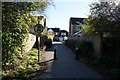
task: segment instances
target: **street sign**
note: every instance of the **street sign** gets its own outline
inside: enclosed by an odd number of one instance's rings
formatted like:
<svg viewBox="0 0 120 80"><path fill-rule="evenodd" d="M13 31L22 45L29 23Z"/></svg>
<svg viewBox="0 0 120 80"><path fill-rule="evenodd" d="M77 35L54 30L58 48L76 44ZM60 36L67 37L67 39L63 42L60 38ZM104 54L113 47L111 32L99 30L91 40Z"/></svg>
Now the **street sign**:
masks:
<svg viewBox="0 0 120 80"><path fill-rule="evenodd" d="M34 31L38 33L44 32L43 31L43 26L41 24L37 24L36 26L35 24Z"/></svg>
<svg viewBox="0 0 120 80"><path fill-rule="evenodd" d="M35 37L41 37L43 35L39 33L35 35L37 36Z"/></svg>

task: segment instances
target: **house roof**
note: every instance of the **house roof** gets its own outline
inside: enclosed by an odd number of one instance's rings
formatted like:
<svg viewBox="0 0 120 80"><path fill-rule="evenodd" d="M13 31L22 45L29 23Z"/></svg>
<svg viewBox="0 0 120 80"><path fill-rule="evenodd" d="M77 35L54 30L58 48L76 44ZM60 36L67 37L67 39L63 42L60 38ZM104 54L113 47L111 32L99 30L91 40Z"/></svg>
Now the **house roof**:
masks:
<svg viewBox="0 0 120 80"><path fill-rule="evenodd" d="M66 36L68 36L68 31L64 30L60 30L60 33L66 33Z"/></svg>
<svg viewBox="0 0 120 80"><path fill-rule="evenodd" d="M60 32L68 32L65 30L60 30Z"/></svg>
<svg viewBox="0 0 120 80"><path fill-rule="evenodd" d="M58 28L48 28L48 30L51 29L55 32L59 32L61 30Z"/></svg>
<svg viewBox="0 0 120 80"><path fill-rule="evenodd" d="M79 25L79 23L77 22L83 23L83 20L86 18L77 18L71 17L70 19L70 23L74 25Z"/></svg>
<svg viewBox="0 0 120 80"><path fill-rule="evenodd" d="M55 32L51 29L47 29L49 30L47 32L51 33Z"/></svg>

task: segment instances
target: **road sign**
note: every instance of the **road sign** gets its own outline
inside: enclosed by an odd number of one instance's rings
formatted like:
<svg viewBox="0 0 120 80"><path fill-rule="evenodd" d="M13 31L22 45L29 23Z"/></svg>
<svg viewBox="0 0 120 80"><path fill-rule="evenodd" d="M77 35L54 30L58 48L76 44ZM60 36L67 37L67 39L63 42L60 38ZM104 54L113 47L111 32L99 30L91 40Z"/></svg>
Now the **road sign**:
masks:
<svg viewBox="0 0 120 80"><path fill-rule="evenodd" d="M44 32L43 31L43 26L41 24L37 24L36 26L35 24L34 31L38 33Z"/></svg>
<svg viewBox="0 0 120 80"><path fill-rule="evenodd" d="M43 35L39 33L35 35L38 37L41 37Z"/></svg>

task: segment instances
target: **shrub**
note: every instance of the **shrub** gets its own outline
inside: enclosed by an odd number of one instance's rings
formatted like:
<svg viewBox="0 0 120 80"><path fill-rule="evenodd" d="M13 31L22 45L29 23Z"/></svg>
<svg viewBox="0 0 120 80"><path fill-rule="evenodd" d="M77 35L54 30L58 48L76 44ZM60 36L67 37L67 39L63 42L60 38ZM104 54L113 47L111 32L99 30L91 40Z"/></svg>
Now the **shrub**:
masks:
<svg viewBox="0 0 120 80"><path fill-rule="evenodd" d="M113 75L120 75L120 69L115 68L110 71Z"/></svg>
<svg viewBox="0 0 120 80"><path fill-rule="evenodd" d="M66 40L65 43L65 45L69 47L73 50L75 50L76 47L78 47L78 53L81 57L85 57L89 58L93 57L94 50L92 45L91 42L86 41L82 40Z"/></svg>
<svg viewBox="0 0 120 80"><path fill-rule="evenodd" d="M113 61L112 57L106 56L101 56L99 59L98 57L95 61L94 60L92 64L95 66L101 66L106 67L110 67L114 66L114 59Z"/></svg>
<svg viewBox="0 0 120 80"><path fill-rule="evenodd" d="M84 57L89 58L93 57L94 50L92 45L91 42L86 41L82 40L78 40L75 45L77 48L78 46L78 52L81 57Z"/></svg>
<svg viewBox="0 0 120 80"><path fill-rule="evenodd" d="M103 40L103 52L104 54L102 55L115 57L118 56L120 56L119 52L120 54L120 49L119 51L120 47L120 37L104 37Z"/></svg>
<svg viewBox="0 0 120 80"><path fill-rule="evenodd" d="M65 43L65 45L74 50L75 48L76 40L66 40Z"/></svg>
<svg viewBox="0 0 120 80"><path fill-rule="evenodd" d="M50 48L52 45L52 40L51 39L47 39L46 38L45 43L46 48Z"/></svg>

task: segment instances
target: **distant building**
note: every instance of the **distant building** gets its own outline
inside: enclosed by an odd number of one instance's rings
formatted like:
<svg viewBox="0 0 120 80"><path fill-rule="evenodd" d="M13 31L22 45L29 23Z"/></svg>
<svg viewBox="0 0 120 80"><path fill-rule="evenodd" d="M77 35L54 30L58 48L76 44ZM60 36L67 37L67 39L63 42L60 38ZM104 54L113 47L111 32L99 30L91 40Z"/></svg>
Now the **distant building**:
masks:
<svg viewBox="0 0 120 80"><path fill-rule="evenodd" d="M53 34L54 35L53 40L54 41L63 41L68 39L68 32L65 30L60 30L60 28L48 28L47 31L48 34Z"/></svg>
<svg viewBox="0 0 120 80"><path fill-rule="evenodd" d="M48 34L53 34L54 35L53 38L54 41L59 41L59 36L60 28L48 28L47 31Z"/></svg>
<svg viewBox="0 0 120 80"><path fill-rule="evenodd" d="M76 36L78 33L79 35L77 36L81 36L80 35L79 33L83 32L81 30L80 23L83 23L83 20L86 18L79 18L71 17L69 23L69 37Z"/></svg>
<svg viewBox="0 0 120 80"><path fill-rule="evenodd" d="M60 30L59 37L59 41L63 41L68 39L68 32L65 30Z"/></svg>
<svg viewBox="0 0 120 80"><path fill-rule="evenodd" d="M51 28L47 30L47 33L50 34L54 34L54 32Z"/></svg>

